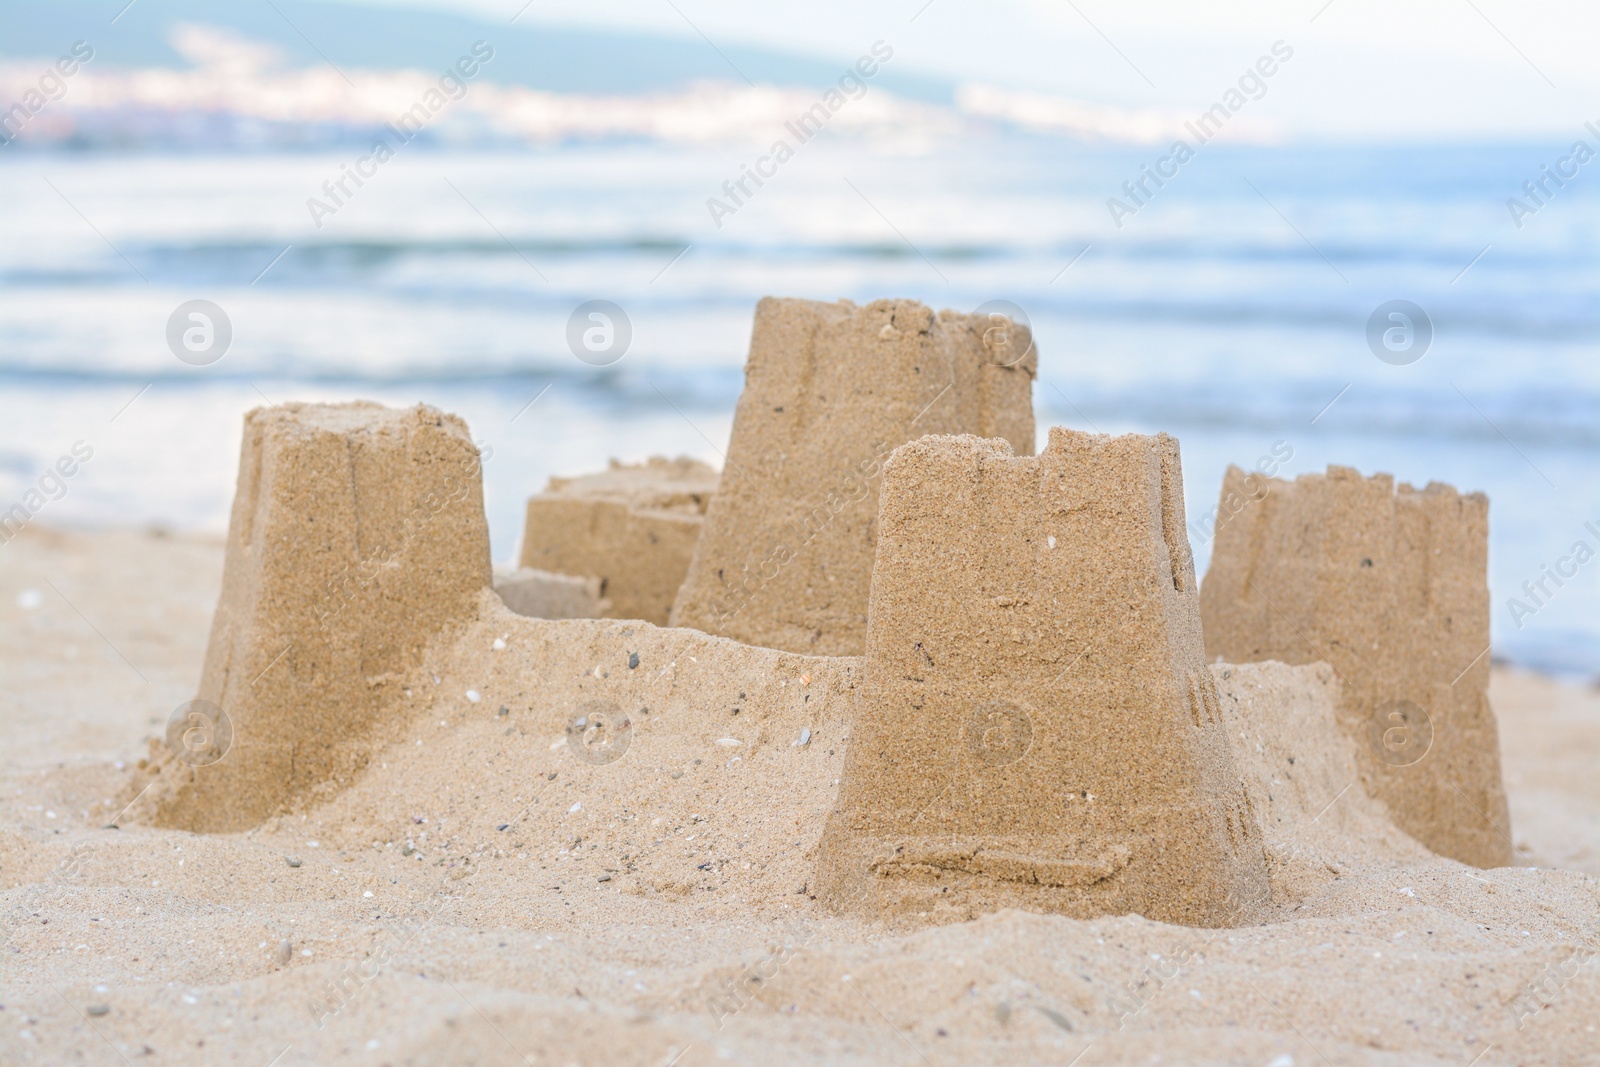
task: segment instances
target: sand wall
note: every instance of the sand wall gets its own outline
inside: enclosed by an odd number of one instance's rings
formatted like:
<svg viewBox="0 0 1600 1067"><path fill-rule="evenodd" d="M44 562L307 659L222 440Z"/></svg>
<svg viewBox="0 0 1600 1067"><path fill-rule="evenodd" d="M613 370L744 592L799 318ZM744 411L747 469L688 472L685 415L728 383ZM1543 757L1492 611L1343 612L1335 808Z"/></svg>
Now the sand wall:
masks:
<svg viewBox="0 0 1600 1067"><path fill-rule="evenodd" d="M543 857L550 877L523 887L529 892L586 881L640 901L681 902L732 919L789 917L822 895L834 845L826 841L840 797L859 787L845 782L867 661L856 657L805 657L677 629L619 620L540 620L513 615L486 592L470 625L448 631L406 678L393 710L391 739L351 788L321 805L313 816L323 847L364 851L374 840L407 843L446 880L474 878L481 856L462 856L454 843L469 841ZM1428 852L1389 822L1385 809L1359 788L1352 744L1337 725L1338 682L1325 665L1262 664L1213 666L1221 725L1210 732L1227 751L1265 857L1271 900L1263 890L1254 919L1280 916L1363 863L1428 861ZM864 898L851 917L905 928L945 921L949 908L924 914ZM1033 805L1088 804L1046 784L1036 787ZM1037 911L1062 909L1013 896L1007 903ZM1096 792L1095 806L1118 801Z"/></svg>

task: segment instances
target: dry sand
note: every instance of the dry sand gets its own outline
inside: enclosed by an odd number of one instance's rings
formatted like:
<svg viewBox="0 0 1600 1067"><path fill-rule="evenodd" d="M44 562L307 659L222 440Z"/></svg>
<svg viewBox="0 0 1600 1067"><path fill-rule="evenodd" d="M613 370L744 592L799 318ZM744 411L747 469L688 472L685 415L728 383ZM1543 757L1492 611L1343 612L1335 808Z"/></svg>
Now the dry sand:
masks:
<svg viewBox="0 0 1600 1067"><path fill-rule="evenodd" d="M858 660L810 658L632 622L522 619L481 593L469 621L396 684L412 694L389 720L374 759L349 790L310 810L243 833L207 835L110 822L146 778L136 763L175 707L193 696L222 574L222 541L152 532L75 534L34 527L0 550L0 875L6 943L0 949L0 1063L479 1064L976 1063L1478 1064L1574 1064L1600 1061L1600 900L1600 693L1498 668L1492 678L1518 866L1480 871L1430 855L1395 829L1355 782L1356 761L1330 717L1337 699L1327 667L1213 667L1230 747L1262 827L1274 900L1260 924L1219 931L1173 926L1133 916L1084 920L1010 910L957 924L908 931L835 915L811 897L819 842L841 771Z"/></svg>

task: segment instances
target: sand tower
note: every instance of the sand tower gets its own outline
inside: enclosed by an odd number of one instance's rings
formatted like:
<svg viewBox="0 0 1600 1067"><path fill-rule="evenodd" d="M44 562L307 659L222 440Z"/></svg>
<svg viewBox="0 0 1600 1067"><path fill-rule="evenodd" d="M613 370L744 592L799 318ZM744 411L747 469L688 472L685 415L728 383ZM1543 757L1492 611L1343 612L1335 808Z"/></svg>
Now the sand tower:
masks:
<svg viewBox="0 0 1600 1067"><path fill-rule="evenodd" d="M665 626L675 597L687 573L708 504L717 488L718 474L712 467L687 457L670 460L654 456L643 464L625 465L613 460L606 471L575 478L552 477L544 492L529 499L520 561L522 567L599 580L599 596L608 600L607 617L643 620Z"/></svg>
<svg viewBox="0 0 1600 1067"><path fill-rule="evenodd" d="M865 306L765 297L757 307L743 393L737 407L725 469L686 580L674 606L671 622L751 644L810 654L857 655L864 649L868 587L872 571L881 466L896 446L927 434L969 433L1006 439L1018 454L1033 453L1034 429L1031 390L1037 362L1028 328L948 311L936 313L916 301L880 300Z"/></svg>
<svg viewBox="0 0 1600 1067"><path fill-rule="evenodd" d="M1236 663L1273 659L1288 663L1329 662L1342 678L1342 721L1357 741L1361 770L1369 792L1386 803L1398 825L1435 852L1483 868L1511 863L1510 820L1500 770L1497 725L1487 698L1490 600L1487 584L1487 497L1433 482L1421 491L1381 474L1367 479L1351 468L1330 466L1326 473L1246 483L1245 473L1230 467L1222 491L1252 501L1226 522L1219 518L1214 552L1201 595L1208 655Z"/></svg>
<svg viewBox="0 0 1600 1067"><path fill-rule="evenodd" d="M382 725L382 709L430 640L448 625L472 617L478 592L491 581L478 454L461 419L424 406L399 411L371 403L286 405L254 410L246 416L237 488L229 527L222 593L214 616L199 695L222 709L231 725L231 746L216 763L173 753L161 769L162 789L155 791L158 822L198 831L238 830L348 783L362 767Z"/></svg>
<svg viewBox="0 0 1600 1067"><path fill-rule="evenodd" d="M925 438L897 449L885 469L862 689L837 802L824 834L818 881L834 907L870 914L911 914L942 922L1010 906L1083 917L1130 912L1188 925L1235 925L1252 920L1268 898L1265 856L1257 823L1226 745L1214 679L1205 663L1193 566L1186 539L1178 446L1173 437L1091 435L1055 428L1039 457L1015 457L1004 442L967 436Z"/></svg>

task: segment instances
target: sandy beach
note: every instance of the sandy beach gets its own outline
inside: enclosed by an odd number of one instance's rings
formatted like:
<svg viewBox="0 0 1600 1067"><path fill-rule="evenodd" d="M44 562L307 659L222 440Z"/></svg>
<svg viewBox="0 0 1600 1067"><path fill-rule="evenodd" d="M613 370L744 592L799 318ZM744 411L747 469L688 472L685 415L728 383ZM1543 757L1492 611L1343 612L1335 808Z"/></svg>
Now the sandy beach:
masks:
<svg viewBox="0 0 1600 1067"><path fill-rule="evenodd" d="M812 868L841 767L859 662L754 649L693 632L611 620L535 621L510 614L485 592L475 619L408 679L410 714L388 725L381 755L349 790L312 810L241 833L202 835L113 822L145 780L138 764L174 707L193 696L223 566L221 540L154 530L82 533L30 527L1 556L4 761L0 845L6 920L0 1042L6 1062L493 1064L932 1063L1576 1064L1597 1058L1600 838L1600 693L1500 667L1492 677L1518 865L1481 871L1435 857L1378 820L1369 802L1296 732L1244 741L1291 837L1274 843L1274 911L1267 921L1229 930L1193 929L1127 916L1086 921L1007 910L966 923L910 930L835 915L812 899ZM587 764L564 752L562 697L613 683L650 696L636 751L610 764ZM1279 699L1259 667L1216 671L1223 698Z"/></svg>
<svg viewBox="0 0 1600 1067"><path fill-rule="evenodd" d="M1594 82L1600 4L1376 5L933 3L398 0L0 2L0 558L0 1067L647 1067L1600 1066L1600 191L1600 119L1561 105Z"/></svg>

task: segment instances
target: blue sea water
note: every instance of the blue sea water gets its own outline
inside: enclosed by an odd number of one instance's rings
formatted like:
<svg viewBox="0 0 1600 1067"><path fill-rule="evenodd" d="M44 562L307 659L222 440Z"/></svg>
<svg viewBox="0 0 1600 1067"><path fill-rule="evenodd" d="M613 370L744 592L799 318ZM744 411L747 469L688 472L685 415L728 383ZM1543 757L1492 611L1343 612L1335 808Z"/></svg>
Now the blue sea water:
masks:
<svg viewBox="0 0 1600 1067"><path fill-rule="evenodd" d="M1025 310L1039 345L1038 422L1109 432L1168 430L1182 440L1191 537L1202 568L1210 553L1205 521L1226 467L1289 451L1286 477L1335 463L1489 493L1496 655L1574 675L1600 673L1600 558L1532 601L1524 591L1581 540L1600 547L1600 409L1600 199L1584 173L1515 225L1506 203L1567 145L1207 147L1138 206L1121 189L1161 153L994 133L954 144L817 139L737 206L723 191L750 151L619 143L508 153L417 152L395 158L316 226L305 202L359 153L251 155L22 153L0 156L0 501L7 508L79 440L95 453L34 521L74 525L149 523L224 529L244 411L269 401L366 397L396 404L424 401L462 414L492 451L485 488L496 560L515 555L522 501L548 478L654 454L686 453L721 463L756 301L767 294L864 301L893 295L966 311L1002 298ZM572 309L593 298L620 304L633 326L627 356L608 368L580 363L565 340ZM167 349L167 317L190 299L210 299L227 312L234 338L220 363L190 367ZM1421 306L1435 329L1427 354L1407 366L1381 362L1367 345L1367 319L1378 305L1400 298ZM1113 195L1139 210L1114 223L1106 203ZM715 196L737 209L715 224L706 201Z"/></svg>

